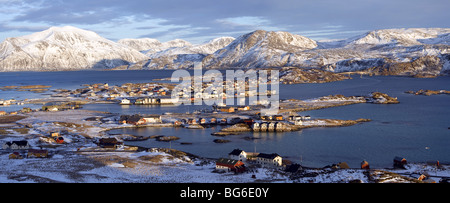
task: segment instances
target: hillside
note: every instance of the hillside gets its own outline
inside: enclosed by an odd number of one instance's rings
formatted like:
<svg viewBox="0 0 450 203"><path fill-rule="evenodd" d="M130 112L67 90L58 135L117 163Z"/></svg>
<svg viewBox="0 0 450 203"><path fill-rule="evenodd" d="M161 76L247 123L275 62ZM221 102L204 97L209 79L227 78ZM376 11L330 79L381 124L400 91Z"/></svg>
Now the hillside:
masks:
<svg viewBox="0 0 450 203"><path fill-rule="evenodd" d="M26 71L98 69L191 69L196 63L206 69L229 69L280 68L284 67L295 68L312 68L334 73L351 72L363 72L373 75L399 75L419 77L433 77L439 75L448 75L450 71L450 28L422 28L374 30L361 35L342 40L315 41L306 37L286 32L278 32L259 30L235 38L229 37L222 37L200 44L192 44L184 40L179 39L163 42L151 38L131 39L124 39L114 42L106 39L93 32L67 26L65 27L53 27L44 31L21 37L8 38L0 44L0 71Z"/></svg>
<svg viewBox="0 0 450 203"><path fill-rule="evenodd" d="M208 68L263 68L288 66L292 54L317 47L317 45L315 41L299 35L295 35L287 32L271 32L260 30L258 30L242 36L238 38L224 48L208 56L202 61L204 66Z"/></svg>
<svg viewBox="0 0 450 203"><path fill-rule="evenodd" d="M97 69L111 68L123 65L127 65L147 59L148 57L135 50L106 39L93 32L69 26L65 27L52 27L44 31L21 37L8 38L0 44L0 70L5 71L36 71L53 70L57 71L64 70Z"/></svg>

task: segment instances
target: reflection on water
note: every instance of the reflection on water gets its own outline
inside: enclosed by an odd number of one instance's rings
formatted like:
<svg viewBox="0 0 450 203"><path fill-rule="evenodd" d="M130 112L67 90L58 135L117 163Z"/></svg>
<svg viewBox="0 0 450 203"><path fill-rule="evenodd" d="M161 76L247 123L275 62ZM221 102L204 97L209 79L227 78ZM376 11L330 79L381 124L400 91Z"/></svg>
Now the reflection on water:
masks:
<svg viewBox="0 0 450 203"><path fill-rule="evenodd" d="M368 118L373 121L346 127L305 129L297 132L273 133L264 132L252 133L245 133L223 137L215 137L210 134L219 130L221 126L203 129L165 128L152 128L118 129L110 132L132 134L146 136L157 135L176 136L182 138L169 143L163 142L158 142L153 139L129 143L147 147L170 147L206 157L226 157L233 149L238 148L252 152L277 153L290 160L309 166L321 167L339 162L346 162L352 167L359 167L361 160L366 160L374 167L388 167L392 165L392 161L395 156L405 157L409 161L427 161L438 160L442 163L450 162L450 110L450 95L418 96L404 93L404 91L426 89L437 90L450 88L450 77L424 78L390 77L377 76L360 78L330 83L310 84L280 85L280 99L306 99L335 94L342 94L346 96L365 95L375 91L386 93L394 97L398 97L400 104L390 105L358 104L311 111L300 113L315 118L351 119ZM83 84L106 83L113 85L118 85L129 82L150 82L156 78L169 77L173 71L75 71L73 72L48 72L0 73L0 86L13 85L52 85L52 89L64 88L69 89L79 88ZM202 106L155 106L147 105L133 106L123 106L115 104L90 104L83 107L85 109L105 111L122 114L161 114L167 112L192 112L208 107ZM8 91L0 91L0 99L45 97L47 95L26 92ZM232 142L219 144L212 141L216 139L226 139ZM193 143L185 146L181 143Z"/></svg>

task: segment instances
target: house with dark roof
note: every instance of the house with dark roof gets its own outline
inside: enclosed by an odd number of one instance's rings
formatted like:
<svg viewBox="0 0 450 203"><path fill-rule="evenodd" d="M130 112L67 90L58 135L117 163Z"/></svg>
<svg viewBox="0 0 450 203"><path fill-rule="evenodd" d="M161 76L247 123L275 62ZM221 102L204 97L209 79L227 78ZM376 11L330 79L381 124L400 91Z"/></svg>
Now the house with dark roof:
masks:
<svg viewBox="0 0 450 203"><path fill-rule="evenodd" d="M237 173L240 173L245 171L245 166L243 162L238 160L229 159L223 158L221 158L216 161L216 170L223 171L233 171Z"/></svg>
<svg viewBox="0 0 450 203"><path fill-rule="evenodd" d="M118 141L116 138L112 137L113 138L101 138L98 142L98 146L102 147L103 148L118 148L122 146L123 146L123 142Z"/></svg>
<svg viewBox="0 0 450 203"><path fill-rule="evenodd" d="M26 140L21 140L23 141L16 141L8 142L4 143L2 147L4 148L2 149L11 149L15 150L20 149L29 149L30 147L30 146Z"/></svg>
<svg viewBox="0 0 450 203"><path fill-rule="evenodd" d="M48 156L48 150L41 150L33 149L29 149L28 151L27 158L33 157L40 158L47 158Z"/></svg>
<svg viewBox="0 0 450 203"><path fill-rule="evenodd" d="M121 115L119 119L119 122L125 124L129 124L136 125L143 117L137 114L133 115Z"/></svg>
<svg viewBox="0 0 450 203"><path fill-rule="evenodd" d="M282 166L282 157L279 155L275 153L269 154L261 153L257 155L256 160L257 163L262 165L262 167L278 167Z"/></svg>
<svg viewBox="0 0 450 203"><path fill-rule="evenodd" d="M248 161L247 160L247 153L245 151L238 149L234 149L233 151L228 154L229 155L229 159L238 160L244 162Z"/></svg>

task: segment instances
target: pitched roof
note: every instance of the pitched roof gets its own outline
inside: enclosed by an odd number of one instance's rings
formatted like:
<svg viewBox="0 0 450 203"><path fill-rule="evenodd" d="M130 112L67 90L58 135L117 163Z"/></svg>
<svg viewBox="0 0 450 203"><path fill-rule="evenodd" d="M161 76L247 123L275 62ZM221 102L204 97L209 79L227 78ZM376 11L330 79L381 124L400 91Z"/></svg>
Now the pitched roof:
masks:
<svg viewBox="0 0 450 203"><path fill-rule="evenodd" d="M269 154L261 153L257 155L257 157L262 158L269 159L273 159L277 157L278 155L279 157L279 155L275 153Z"/></svg>
<svg viewBox="0 0 450 203"><path fill-rule="evenodd" d="M236 160L228 159L224 158L221 158L217 160L216 163L217 164L222 165L233 166L235 165L240 161Z"/></svg>
<svg viewBox="0 0 450 203"><path fill-rule="evenodd" d="M48 153L48 150L43 150L33 149L29 149L28 152L31 153L29 152L33 153L38 154L43 154Z"/></svg>
<svg viewBox="0 0 450 203"><path fill-rule="evenodd" d="M395 158L394 156L394 161L396 161L401 162L404 158L397 156ZM405 160L406 160L406 159L405 158Z"/></svg>
<svg viewBox="0 0 450 203"><path fill-rule="evenodd" d="M99 141L99 143L103 143L103 144L107 143L111 143L115 144L119 142L116 138L112 137L113 138L101 138Z"/></svg>
<svg viewBox="0 0 450 203"><path fill-rule="evenodd" d="M156 114L149 114L151 115L146 115L141 117L148 118L159 118L160 120L161 116L162 115Z"/></svg>
<svg viewBox="0 0 450 203"><path fill-rule="evenodd" d="M14 143L19 146L26 146L28 143L28 141L24 140L20 141L12 141L11 145L12 144L14 144Z"/></svg>
<svg viewBox="0 0 450 203"><path fill-rule="evenodd" d="M141 116L136 114L134 115L121 115L119 120L121 121L125 121L124 120L128 122L137 122L142 118L144 117Z"/></svg>
<svg viewBox="0 0 450 203"><path fill-rule="evenodd" d="M229 155L233 155L238 156L244 151L239 149L234 149L233 151L229 153Z"/></svg>

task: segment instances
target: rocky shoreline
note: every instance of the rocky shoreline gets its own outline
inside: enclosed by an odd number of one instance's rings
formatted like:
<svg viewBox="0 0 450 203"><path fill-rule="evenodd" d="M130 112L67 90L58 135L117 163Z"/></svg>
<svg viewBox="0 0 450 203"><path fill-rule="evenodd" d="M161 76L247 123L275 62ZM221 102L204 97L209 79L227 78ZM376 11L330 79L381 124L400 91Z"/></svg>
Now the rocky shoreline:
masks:
<svg viewBox="0 0 450 203"><path fill-rule="evenodd" d="M89 120L85 118L98 117L108 118L113 115L105 113L79 109L57 112L34 112L18 115L2 116L3 124L15 124L7 128L8 134L2 136L23 137L35 147L39 145L50 151L52 157L45 159L21 159L31 167L44 166L56 164L62 161L66 163L59 173L74 173L78 179L67 178L62 180L56 180L41 174L33 174L29 172L14 172L15 176L8 176L7 181L44 182L48 181L75 182L83 181L87 182L104 181L135 181L134 176L123 176L121 171L130 171L146 181L160 182L168 179L158 179L163 177L168 178L172 177L171 182L179 182L178 176L155 176L139 170L143 166L153 168L163 166L165 173L174 170L189 176L195 171L203 170L203 176L208 175L211 179L220 182L233 182L233 178L224 180L221 174L211 173L215 161L186 153L165 149L145 149L135 150L138 148L128 147L117 149L102 150L89 141L105 136L104 129L117 127L117 125L103 124L98 120ZM244 182L250 182L263 179L270 182L277 182L281 179L285 182L349 182L350 180L339 178L341 173L353 173L351 180L356 180L364 182L422 182L410 177L407 173L411 171L418 176L425 170L419 170L414 164L406 170L378 169L365 170L361 169L335 169L327 167L321 168L309 168L302 165L303 169L296 172L286 172L278 170L257 169L272 174L279 174L277 178L264 178L259 172L256 179L245 179ZM368 119L348 120L322 119L313 119L304 122L304 127L327 127L346 126L369 121ZM40 138L58 128L67 130L64 135L66 144L44 143ZM6 158L9 151L0 151L1 161L10 165L8 169L3 167L0 176L2 179L5 173L9 173L16 169L16 161ZM90 179L91 175L77 166L82 165L91 170L95 169L97 178ZM106 169L112 167L121 170L112 175ZM151 138L164 140L176 137L154 136ZM224 139L215 139L214 142L225 144L230 141ZM320 179L325 174L336 174L326 179ZM441 170L448 170L446 165L441 164ZM27 129L27 132L20 130L13 131L12 129ZM224 130L230 133L237 133L232 130ZM205 171L204 165L210 166ZM245 128L241 124L235 126ZM43 173L47 170L41 168ZM362 175L365 173L370 173L370 175ZM59 121L64 117L64 122ZM185 172L175 170L179 169ZM127 138L122 137L125 141ZM355 174L362 174L361 176Z"/></svg>
<svg viewBox="0 0 450 203"><path fill-rule="evenodd" d="M373 92L365 96L355 96L331 95L302 101L291 99L280 101L280 113L282 120L266 119L256 115L258 108L230 113L219 112L213 113L200 112L196 114L174 114L161 115L161 123L138 125L123 124L117 122L118 115L106 112L90 111L79 109L66 109L58 111L43 111L19 112L15 115L0 116L0 140L8 140L23 139L28 141L33 148L39 147L50 152L51 158L40 161L23 158L23 162L35 164L31 167L51 165L60 162L67 162L67 170L75 171L72 175L80 179L72 179L68 178L64 181L84 182L91 182L85 177L96 176L97 178L91 180L105 180L123 181L136 180L134 176L128 179L118 175L112 179L103 178L99 176L108 176L103 172L88 172L79 169L77 164L87 164L91 170L120 167L122 171L131 171L156 182L164 181L139 170L143 167L165 167L160 171L171 171L182 167L187 175L202 168L203 164L213 167L214 161L210 159L204 158L170 149L144 149L131 146L123 146L112 149L104 149L93 143L99 139L115 137L120 141L140 141L151 139L162 142L181 141L180 144L189 145L194 143L183 142L179 137L156 135L147 137L127 135L111 135L106 132L110 129L148 127L165 127L208 128L206 124L175 125L174 120L214 116L231 120L237 117L244 119L253 119L252 123L273 123L272 131L277 132L297 131L308 128L323 127L338 127L351 126L372 120L364 118L353 120L303 118L299 125L289 118L299 112L332 107L362 103L385 104L399 104L398 99L379 92ZM331 169L327 167L316 169L305 167L302 171L294 173L287 173L283 171L260 169L272 174L279 174L288 182L304 182L311 181L320 182L319 178L323 175L342 172L347 170L362 174L363 170L355 169ZM254 125L239 123L229 123L218 132L213 132L212 136L223 137L212 140L215 144L225 144L231 141L222 138L231 135L238 135L242 132L262 131L260 127L256 131ZM90 95L89 87L103 89L100 87L88 86L75 91L56 91L57 97L52 97L48 99L33 100L29 102L63 101L68 102L78 101L81 107L83 103L81 98L71 98L63 96L67 94ZM364 175L364 182L383 182L378 176L389 174L383 169L374 169ZM0 172L0 178L7 180L19 180L21 176L28 181L32 175L25 173L4 178L6 173L12 173L12 171ZM10 170L15 170L14 160L7 159L11 151L3 150L0 154L2 162L13 165ZM65 142L61 144L55 142L51 137L52 132L59 132ZM92 99L88 102L103 102L118 103L113 101L105 101L95 100L100 97L88 96ZM223 180L220 174L212 174L209 168L205 174ZM130 89L143 87L147 84L133 85L129 84ZM280 179L268 178L263 181L274 182ZM244 182L251 182L256 180L248 178ZM241 138L251 140L258 138L248 137ZM347 182L349 181L340 179L335 182ZM176 182L180 179L172 178L171 182ZM412 181L404 177L401 181ZM46 180L40 179L35 182L45 182ZM230 178L225 180L233 182ZM390 176L394 179L398 176Z"/></svg>
<svg viewBox="0 0 450 203"><path fill-rule="evenodd" d="M318 69L306 69L291 67L284 67L280 72L280 82L284 84L290 84L313 83L324 83L331 82L340 81L348 79L351 79L351 77L347 75L325 71Z"/></svg>
<svg viewBox="0 0 450 203"><path fill-rule="evenodd" d="M283 123L282 129L275 128L271 131L278 132L283 132L296 131L308 128L323 127L342 127L355 125L359 123L368 122L372 119L367 119L359 118L361 119L353 120L327 119L314 119L306 121L303 121L302 125L295 125L287 123ZM239 123L222 129L218 132L217 132L211 134L215 136L220 136L235 135L240 132L260 132L259 128L257 130L246 124Z"/></svg>
<svg viewBox="0 0 450 203"><path fill-rule="evenodd" d="M401 102L397 98L391 97L384 93L377 92L373 92L366 96L355 96L333 95L325 96L313 99L303 100L289 99L280 101L280 108L279 112L283 113L294 112L298 112L314 110L349 105L361 103L386 104L397 104Z"/></svg>
<svg viewBox="0 0 450 203"><path fill-rule="evenodd" d="M420 89L422 90L414 91L411 90L404 92L409 94L420 95L429 96L434 95L445 94L450 95L450 91L448 90L426 90Z"/></svg>

